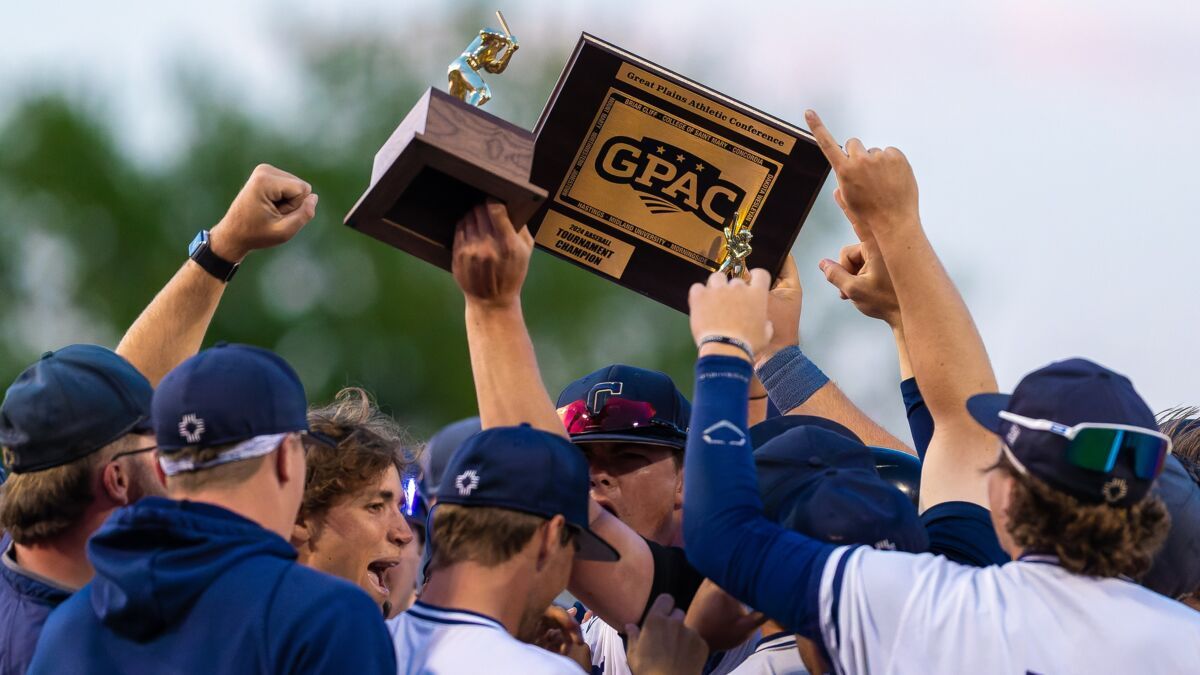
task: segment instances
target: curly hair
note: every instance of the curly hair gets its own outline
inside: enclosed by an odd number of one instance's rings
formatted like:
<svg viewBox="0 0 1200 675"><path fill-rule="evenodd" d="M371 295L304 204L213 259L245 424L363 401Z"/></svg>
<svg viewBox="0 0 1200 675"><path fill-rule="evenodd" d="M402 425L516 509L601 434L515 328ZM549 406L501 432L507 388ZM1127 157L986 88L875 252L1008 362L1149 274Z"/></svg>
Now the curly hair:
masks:
<svg viewBox="0 0 1200 675"><path fill-rule="evenodd" d="M1171 438L1173 446L1173 454L1182 463L1194 480L1200 483L1200 406L1180 406L1161 412L1158 416L1159 430Z"/></svg>
<svg viewBox="0 0 1200 675"><path fill-rule="evenodd" d="M311 442L307 455L307 469L304 495L298 519L321 516L341 501L379 480L380 475L393 465L402 477L415 459L405 448L412 447L410 436L394 419L379 410L365 390L357 387L349 387L340 390L331 404L309 409L308 420L312 432L324 435L336 442L336 447Z"/></svg>
<svg viewBox="0 0 1200 675"><path fill-rule="evenodd" d="M1169 516L1162 499L1152 495L1129 507L1117 507L1104 504L1089 504L1054 489L1034 477L1021 473L1003 456L994 468L1005 472L1014 479L1011 502L1007 511L1007 531L1024 551L1056 555L1063 569L1076 574L1098 577L1126 576L1137 580L1149 570L1155 553L1161 548L1169 528Z"/></svg>

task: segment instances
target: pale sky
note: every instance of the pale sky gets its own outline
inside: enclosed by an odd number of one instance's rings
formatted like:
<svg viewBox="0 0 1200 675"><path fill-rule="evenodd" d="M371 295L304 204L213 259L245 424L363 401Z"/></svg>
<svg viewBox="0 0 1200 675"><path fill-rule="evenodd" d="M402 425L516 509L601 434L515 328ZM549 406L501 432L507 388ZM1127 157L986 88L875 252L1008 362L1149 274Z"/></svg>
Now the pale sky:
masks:
<svg viewBox="0 0 1200 675"><path fill-rule="evenodd" d="M1124 2L1019 0L1000 2L686 2L609 0L590 4L509 0L501 8L523 43L520 58L535 58L539 44L561 55L585 29L676 71L705 70L705 84L794 123L803 124L803 108L826 110L826 121L839 138L857 134L869 145L895 145L907 152L920 181L924 224L976 316L1003 388L1009 390L1024 373L1056 358L1085 355L1130 376L1154 409L1200 401L1200 363L1191 350L1199 328L1193 303L1200 278L1191 254L1200 244L1195 214L1200 213L1200 3L1185 0ZM110 94L122 138L149 162L169 157L177 139L168 76L179 63L208 68L255 110L268 111L289 100L296 76L281 46L289 39L313 39L312 26L332 34L365 25L432 23L456 5L425 0L297 0L213 0L203 3L125 2L2 3L0 11L0 110L21 91L67 84L78 91ZM848 305L838 308L856 328L841 342L807 347L851 393L868 390L867 381L894 370L889 335L876 322L860 319ZM808 307L826 308L839 302L816 270L816 262L837 250L807 250L803 233L797 245ZM310 26L302 36L288 33L297 23Z"/></svg>

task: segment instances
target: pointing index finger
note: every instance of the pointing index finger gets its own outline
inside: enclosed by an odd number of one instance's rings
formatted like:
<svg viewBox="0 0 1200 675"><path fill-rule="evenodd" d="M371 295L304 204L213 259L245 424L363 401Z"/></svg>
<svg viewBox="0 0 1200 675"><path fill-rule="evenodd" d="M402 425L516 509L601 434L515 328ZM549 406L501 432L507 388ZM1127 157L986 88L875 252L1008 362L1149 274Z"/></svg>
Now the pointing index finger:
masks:
<svg viewBox="0 0 1200 675"><path fill-rule="evenodd" d="M836 171L847 157L815 111L807 109L805 116L816 141L823 153Z"/></svg>

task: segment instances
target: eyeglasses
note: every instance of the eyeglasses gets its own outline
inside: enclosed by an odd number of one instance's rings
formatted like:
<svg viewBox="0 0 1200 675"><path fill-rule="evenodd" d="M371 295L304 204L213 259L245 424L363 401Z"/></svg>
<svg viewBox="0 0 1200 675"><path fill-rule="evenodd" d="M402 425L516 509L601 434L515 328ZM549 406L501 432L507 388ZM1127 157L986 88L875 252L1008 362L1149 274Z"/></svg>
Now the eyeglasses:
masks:
<svg viewBox="0 0 1200 675"><path fill-rule="evenodd" d="M151 446L125 451L116 454L108 461L112 462L123 457L136 455L152 451L157 450L158 446L156 444Z"/></svg>
<svg viewBox="0 0 1200 675"><path fill-rule="evenodd" d="M1067 458L1070 463L1078 467L1104 473L1111 472L1119 455L1126 453L1133 457L1134 473L1139 479L1151 480L1157 477L1163 470L1166 458L1172 451L1172 443L1169 437L1157 431L1128 425L1100 423L1084 423L1073 426L1067 426L1050 420L1029 418L1006 411L999 411L999 418L1027 429L1050 432L1068 438Z"/></svg>
<svg viewBox="0 0 1200 675"><path fill-rule="evenodd" d="M585 400L577 400L558 409L557 413L569 434L576 434L599 431L620 431L653 426L668 429L685 436L686 432L671 423L655 418L656 410L651 403L616 397L609 397L598 412L591 412Z"/></svg>

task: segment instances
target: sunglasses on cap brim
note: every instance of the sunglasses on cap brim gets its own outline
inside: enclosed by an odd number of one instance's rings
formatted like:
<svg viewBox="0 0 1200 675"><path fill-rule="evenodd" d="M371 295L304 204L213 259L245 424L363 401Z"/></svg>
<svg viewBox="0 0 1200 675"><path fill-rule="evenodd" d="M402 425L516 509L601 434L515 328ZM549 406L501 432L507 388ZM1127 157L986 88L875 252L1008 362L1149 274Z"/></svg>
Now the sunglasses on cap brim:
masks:
<svg viewBox="0 0 1200 675"><path fill-rule="evenodd" d="M609 397L599 411L591 412L585 400L577 400L557 409L558 416L569 434L580 434L592 432L604 432L623 431L653 427L669 430L682 434L687 433L673 424L657 418L655 407L651 403L616 397Z"/></svg>
<svg viewBox="0 0 1200 675"><path fill-rule="evenodd" d="M1000 411L998 415L1001 419L1027 429L1053 433L1068 439L1066 458L1074 466L1104 473L1111 472L1119 456L1123 454L1132 457L1135 476L1140 479L1153 480L1162 472L1167 457L1172 451L1172 443L1169 437L1155 430L1126 425L1102 423L1084 423L1068 426L1049 420L1029 418L1006 411Z"/></svg>

